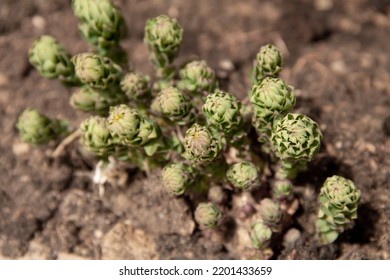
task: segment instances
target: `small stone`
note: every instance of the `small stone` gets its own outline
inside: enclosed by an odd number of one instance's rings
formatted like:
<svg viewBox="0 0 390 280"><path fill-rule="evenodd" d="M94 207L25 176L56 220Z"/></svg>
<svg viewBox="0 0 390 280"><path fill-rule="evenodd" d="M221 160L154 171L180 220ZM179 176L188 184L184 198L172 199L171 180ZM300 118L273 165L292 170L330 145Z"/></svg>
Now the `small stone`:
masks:
<svg viewBox="0 0 390 280"><path fill-rule="evenodd" d="M32 18L32 25L38 30L43 30L45 26L46 23L44 18L42 16L38 15L34 15Z"/></svg>
<svg viewBox="0 0 390 280"><path fill-rule="evenodd" d="M17 142L12 145L12 151L14 155L19 156L25 154L27 154L30 150L30 146L26 143L21 142Z"/></svg>

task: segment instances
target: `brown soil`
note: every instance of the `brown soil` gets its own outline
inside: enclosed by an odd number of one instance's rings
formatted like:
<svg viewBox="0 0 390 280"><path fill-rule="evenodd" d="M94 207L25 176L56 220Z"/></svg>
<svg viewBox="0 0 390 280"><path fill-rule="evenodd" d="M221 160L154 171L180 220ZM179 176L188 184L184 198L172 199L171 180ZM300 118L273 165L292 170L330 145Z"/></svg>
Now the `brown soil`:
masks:
<svg viewBox="0 0 390 280"><path fill-rule="evenodd" d="M133 67L141 72L152 74L152 69L147 59L147 50L143 43L143 30L146 19L164 13L177 17L185 32L178 65L192 58L204 58L217 72L223 88L243 99L250 87L248 75L254 58L261 45L273 43L283 50L286 64L281 77L296 88L298 99L295 111L306 114L320 123L324 136L324 143L319 155L310 165L309 171L300 175L296 182L296 194L300 205L291 225L302 233L296 244L274 247L274 258L287 259L390 259L390 58L389 54L390 14L390 0L361 0L339 1L334 0L218 1L157 1L117 0L127 20L128 37L123 43ZM250 257L254 252L239 242L246 221L233 219L242 196L235 195L230 207L224 227L218 232L203 232L196 227L192 216L193 206L188 198L173 199L163 194L157 171L148 177L134 170L128 170L126 183L121 186L106 186L103 192L93 185L89 176L96 162L82 154L77 143L71 144L59 158L50 157L56 144L43 148L32 148L19 140L15 126L17 116L27 107L34 107L52 117L67 118L75 128L85 116L68 105L70 91L57 82L43 79L28 63L27 51L34 37L44 33L57 37L71 53L85 51L87 46L78 35L77 22L72 13L68 0L47 1L43 0L2 0L0 6L0 130L2 134L0 142L0 258L55 259L238 259ZM320 247L316 242L313 225L318 207L317 200L318 191L326 177L337 174L353 179L363 195L355 228L345 233L332 245Z"/></svg>

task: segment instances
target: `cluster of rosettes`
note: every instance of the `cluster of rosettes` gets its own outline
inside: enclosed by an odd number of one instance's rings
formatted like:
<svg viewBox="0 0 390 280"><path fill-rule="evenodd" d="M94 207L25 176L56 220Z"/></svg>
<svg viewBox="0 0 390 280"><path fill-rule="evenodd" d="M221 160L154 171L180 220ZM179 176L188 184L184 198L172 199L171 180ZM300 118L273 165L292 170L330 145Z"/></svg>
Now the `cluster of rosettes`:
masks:
<svg viewBox="0 0 390 280"><path fill-rule="evenodd" d="M145 146L149 142L153 140L157 140L159 136L159 132L157 127L154 122L142 115L136 110L124 104L123 104L110 108L110 112L107 121L108 128L112 136L117 138L121 142L125 144L136 146Z"/></svg>
<svg viewBox="0 0 390 280"><path fill-rule="evenodd" d="M149 163L165 163L170 159L177 159L181 154L183 162L167 164L162 171L161 176L163 188L172 196L182 196L191 185L197 199L208 191L208 199L213 202L201 203L196 207L194 217L201 229L211 229L221 224L223 205L229 192L248 191L256 191L270 174L274 174L271 197L262 199L258 207L257 220L250 229L249 236L255 249L263 249L269 245L273 234L281 233L287 218L283 209L287 209L293 186L291 181L319 151L322 136L318 124L305 115L289 113L297 102L293 88L277 77L282 68L282 54L274 45L265 45L258 53L252 70L253 86L249 94L250 107L240 102L234 95L219 89L215 72L202 60L189 62L177 74L172 63L179 50L184 30L176 20L164 15L146 21L144 41L150 51L150 58L156 71L154 83L150 83L149 77L135 72L126 73L119 41L124 33L124 20L118 9L108 0L73 0L73 10L79 21L80 32L97 53L87 52L76 55L72 58L56 40L49 36L42 36L35 41L29 53L30 61L44 77L57 78L68 85L81 85L71 96L71 104L74 108L100 115L87 118L80 126L82 145L90 152L106 161L110 156L131 161L144 170L149 171ZM341 232L352 225L356 215L360 194L351 181L335 176L326 181L320 195L320 208L316 224L322 243L332 243ZM34 110L27 109L20 117L17 126L24 141L35 144L42 144L54 139L65 132L65 123L57 120L52 120ZM262 144L262 152L273 153L281 162L275 167L264 163L260 157L251 150L251 141L243 136L250 135L247 127L249 112L253 113L252 123Z"/></svg>
<svg viewBox="0 0 390 280"><path fill-rule="evenodd" d="M138 113L135 109L123 104L109 108L110 112L108 118L95 116L90 117L81 123L80 127L82 134L82 144L88 151L101 158L106 158L110 156L114 156L130 160L135 164L140 164L142 169L142 150L146 155L151 156L156 153L159 147L163 147L164 143L160 138L160 132L156 124L146 117Z"/></svg>
<svg viewBox="0 0 390 280"><path fill-rule="evenodd" d="M82 132L82 143L85 148L92 153L103 158L108 156L114 154L115 150L118 145L114 140L108 128L106 120L104 117L92 116L83 121L80 125L80 128Z"/></svg>
<svg viewBox="0 0 390 280"><path fill-rule="evenodd" d="M339 234L343 232L343 231L352 227L357 216L357 209L361 194L352 181L339 176L332 176L326 180L320 192L319 201L320 199L320 207L316 224L318 234L322 243L327 244L331 243L336 240Z"/></svg>

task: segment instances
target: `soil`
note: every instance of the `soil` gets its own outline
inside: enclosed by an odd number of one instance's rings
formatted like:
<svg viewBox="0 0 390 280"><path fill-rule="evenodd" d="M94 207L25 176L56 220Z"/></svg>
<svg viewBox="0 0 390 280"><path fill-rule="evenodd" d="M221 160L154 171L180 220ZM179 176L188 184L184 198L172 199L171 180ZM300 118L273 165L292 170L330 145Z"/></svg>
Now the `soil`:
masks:
<svg viewBox="0 0 390 280"><path fill-rule="evenodd" d="M320 124L324 137L321 153L310 163L308 171L297 178L295 193L299 205L290 227L289 236L299 233L296 242L285 242L283 246L274 245L274 259L390 259L390 38L390 0L358 0L340 1L332 0L206 1L114 0L122 10L128 27L128 37L121 43L128 53L133 69L152 75L152 68L147 58L147 49L143 43L143 30L146 19L162 14L167 14L177 18L184 29L184 39L177 65L194 58L205 59L217 72L222 88L244 99L251 85L248 77L254 57L262 44L273 43L282 50L285 60L281 77L296 88L297 105L294 111L308 115ZM17 117L26 107L33 107L52 117L67 118L74 129L87 114L74 111L68 104L70 91L58 82L41 78L28 62L27 52L34 38L42 34L54 35L72 54L88 50L87 45L79 37L76 20L72 13L69 0L44 1L1 0L0 8L0 132L0 258L11 259L243 259L256 257L254 250L245 245L246 216L235 218L242 202L253 198L235 194L232 199L224 226L218 232L200 231L193 219L193 206L189 197L173 199L163 193L157 170L148 176L136 170L128 169L121 183L99 188L92 183L91 176L96 161L85 155L76 141L67 147L60 157L51 157L57 143L41 148L32 147L21 142L15 128ZM343 234L333 245L319 246L315 236L314 223L318 207L317 198L319 190L326 177L336 174L353 179L362 194L356 226Z"/></svg>

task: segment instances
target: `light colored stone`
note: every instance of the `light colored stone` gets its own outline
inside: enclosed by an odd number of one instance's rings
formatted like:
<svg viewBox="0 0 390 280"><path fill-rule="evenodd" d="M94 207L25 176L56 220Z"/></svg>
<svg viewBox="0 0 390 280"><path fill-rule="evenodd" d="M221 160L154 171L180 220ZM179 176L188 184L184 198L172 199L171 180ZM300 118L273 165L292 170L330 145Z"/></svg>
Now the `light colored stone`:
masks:
<svg viewBox="0 0 390 280"><path fill-rule="evenodd" d="M159 255L156 248L157 247L153 237L141 229L133 227L129 221L117 223L103 238L101 242L102 259L107 260L123 259L136 260L142 259L147 260L159 259Z"/></svg>

